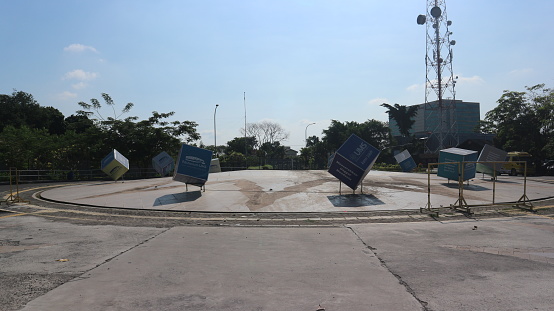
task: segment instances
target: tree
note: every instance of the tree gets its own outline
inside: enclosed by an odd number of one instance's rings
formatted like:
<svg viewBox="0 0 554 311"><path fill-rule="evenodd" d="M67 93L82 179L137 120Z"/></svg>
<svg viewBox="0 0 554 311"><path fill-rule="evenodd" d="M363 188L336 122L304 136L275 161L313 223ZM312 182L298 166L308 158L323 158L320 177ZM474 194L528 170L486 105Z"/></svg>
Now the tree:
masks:
<svg viewBox="0 0 554 311"><path fill-rule="evenodd" d="M497 102L499 106L486 113L485 120L489 122L491 130L496 134L495 141L495 145L500 148L509 151L527 151L540 160L554 157L554 114L554 94L552 89L546 88L544 84L540 84L530 87L526 87L527 92L518 92L505 90L501 97Z"/></svg>
<svg viewBox="0 0 554 311"><path fill-rule="evenodd" d="M255 147L259 148L262 144L268 143L272 144L276 142L281 142L287 140L290 134L287 132L277 123L269 121L263 121L258 123L251 123L247 124L247 136L254 137L256 138L256 143ZM240 130L244 135L244 128Z"/></svg>
<svg viewBox="0 0 554 311"><path fill-rule="evenodd" d="M283 159L285 156L285 147L280 144L279 142L275 142L271 143L269 142L265 142L267 143L262 144L258 150L258 156L270 158L275 159Z"/></svg>
<svg viewBox="0 0 554 311"><path fill-rule="evenodd" d="M373 119L360 123L354 121L342 123L336 120L332 120L331 124L328 129L323 130L324 138L323 136L323 141L330 150L335 151L346 141L351 134L355 134L378 149L384 149L390 144L390 131L386 123Z"/></svg>
<svg viewBox="0 0 554 311"><path fill-rule="evenodd" d="M34 129L24 125L18 128L8 124L0 134L0 160L5 168L14 167L21 169L46 169L52 158L52 152L58 147L54 145L58 142L46 129Z"/></svg>
<svg viewBox="0 0 554 311"><path fill-rule="evenodd" d="M232 140L227 142L227 148L226 153L229 154L233 152L245 154L245 150L249 155L254 153L254 148L258 143L255 137L236 137Z"/></svg>
<svg viewBox="0 0 554 311"><path fill-rule="evenodd" d="M129 112L134 105L133 103L127 103L118 115L115 109L115 105L111 97L106 92L101 94L105 102L105 104L111 107L113 111L113 117L109 117L105 118L102 115L100 111L102 106L98 100L94 98L91 99L91 105L84 102L80 102L77 104L85 110L76 111L78 115L85 115L88 117L95 116L99 119L97 120L106 122L119 120L122 115Z"/></svg>
<svg viewBox="0 0 554 311"><path fill-rule="evenodd" d="M167 121L166 119L174 115L174 112L162 113L153 110L152 116L145 120L137 121L139 117L133 116L120 119L122 115L129 112L134 105L129 103L117 114L115 104L108 94L101 93L106 105L112 107L113 116L104 117L101 112L102 106L97 99L91 99L91 104L81 102L77 104L85 110L77 110L77 115L72 118L75 127L79 129L89 126L87 119L92 120L101 130L104 139L100 149L104 155L114 148L127 157L132 164L142 167L148 167L153 157L162 151L166 151L175 156L179 149L180 144L184 142L189 144L200 139L200 134L196 131L197 123L192 121ZM92 115L96 119L89 119Z"/></svg>
<svg viewBox="0 0 554 311"><path fill-rule="evenodd" d="M394 120L399 129L400 134L404 137L409 137L410 135L409 131L410 131L415 121L413 118L417 115L418 111L418 106L407 106L396 104L394 106L384 103L380 106L387 108L387 113L390 119Z"/></svg>
<svg viewBox="0 0 554 311"><path fill-rule="evenodd" d="M11 125L17 128L24 126L37 129L44 129L53 134L63 134L65 130L64 116L60 111L52 107L42 107L35 101L32 95L21 91L15 91L10 95L0 95L0 133L6 126Z"/></svg>

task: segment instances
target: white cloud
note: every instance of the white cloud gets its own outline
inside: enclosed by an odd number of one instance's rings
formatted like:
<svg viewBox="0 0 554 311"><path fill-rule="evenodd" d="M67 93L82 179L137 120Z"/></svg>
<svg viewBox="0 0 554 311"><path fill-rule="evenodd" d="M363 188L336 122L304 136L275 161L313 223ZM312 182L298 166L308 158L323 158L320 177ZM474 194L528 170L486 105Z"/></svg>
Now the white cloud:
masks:
<svg viewBox="0 0 554 311"><path fill-rule="evenodd" d="M368 101L368 104L373 106L374 105L380 105L384 103L388 103L389 101L388 99L384 98L376 98Z"/></svg>
<svg viewBox="0 0 554 311"><path fill-rule="evenodd" d="M65 47L64 46L64 51L71 52L78 52L91 51L97 53L99 52L93 47L80 44L70 44L69 46Z"/></svg>
<svg viewBox="0 0 554 311"><path fill-rule="evenodd" d="M511 76L521 77L522 76L526 76L533 73L535 71L531 68L524 68L522 69L518 69L510 71L509 74Z"/></svg>
<svg viewBox="0 0 554 311"><path fill-rule="evenodd" d="M66 73L63 78L64 80L69 79L85 81L89 80L93 80L97 78L98 74L93 72L86 72L80 69L77 69Z"/></svg>
<svg viewBox="0 0 554 311"><path fill-rule="evenodd" d="M87 84L83 82L78 82L80 83L72 84L72 88L77 90L86 88L88 86Z"/></svg>
<svg viewBox="0 0 554 311"><path fill-rule="evenodd" d="M477 84L484 83L484 79L479 76L475 76L469 77L458 76L457 83L466 83Z"/></svg>
<svg viewBox="0 0 554 311"><path fill-rule="evenodd" d="M416 91L420 92L419 91L423 90L425 85L423 84L414 84L409 86L405 89L408 91L414 92Z"/></svg>
<svg viewBox="0 0 554 311"><path fill-rule="evenodd" d="M61 100L65 100L72 99L77 97L77 95L78 94L67 91L65 91L61 93L56 96Z"/></svg>

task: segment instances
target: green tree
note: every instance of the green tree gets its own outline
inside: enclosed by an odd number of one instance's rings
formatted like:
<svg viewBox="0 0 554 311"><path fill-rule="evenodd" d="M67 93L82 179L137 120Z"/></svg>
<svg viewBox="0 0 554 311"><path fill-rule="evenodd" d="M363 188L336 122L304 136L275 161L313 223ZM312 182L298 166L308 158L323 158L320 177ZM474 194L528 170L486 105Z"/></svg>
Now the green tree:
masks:
<svg viewBox="0 0 554 311"><path fill-rule="evenodd" d="M245 154L245 150L249 155L254 153L254 148L257 144L258 143L255 137L236 137L232 140L227 142L227 148L226 153L229 154L233 152Z"/></svg>
<svg viewBox="0 0 554 311"><path fill-rule="evenodd" d="M257 153L259 157L264 157L274 159L283 159L285 156L285 147L280 144L279 142L275 142L271 143L270 142L266 142L260 146Z"/></svg>
<svg viewBox="0 0 554 311"><path fill-rule="evenodd" d="M121 119L122 115L129 112L134 105L129 103L118 113L115 108L115 104L108 94L102 92L102 97L106 105L111 108L113 114L108 117L104 117L101 103L96 99L91 99L91 105L83 102L77 103L84 109L77 111L77 116L72 117L72 126L78 129L89 128L90 124L87 119L92 121L101 130L102 142L101 146L96 145L94 161L98 161L98 152L105 155L115 148L130 160L131 166L148 167L151 163L151 159L161 151L165 151L174 156L178 154L180 143L191 143L200 139L200 134L196 131L197 123L192 121L167 121L175 112L163 113L153 111L152 116L145 120L137 121L138 117L132 116Z"/></svg>
<svg viewBox="0 0 554 311"><path fill-rule="evenodd" d="M414 118L418 112L418 106L407 106L396 104L394 106L384 103L380 106L387 108L387 113L390 119L394 120L394 121L398 127L400 134L404 137L410 137L410 131L415 121Z"/></svg>
<svg viewBox="0 0 554 311"><path fill-rule="evenodd" d="M0 95L0 132L7 126L11 125L17 128L24 126L31 128L47 130L50 134L63 134L65 130L64 116L60 111L52 107L42 107L36 102L32 95L21 91L15 91L10 95Z"/></svg>
<svg viewBox="0 0 554 311"><path fill-rule="evenodd" d="M103 121L105 125L117 120L124 114L130 111L134 105L133 103L127 103L122 110L118 114L115 109L115 104L112 99L110 95L106 93L102 93L101 95L104 100L105 104L111 108L113 112L113 117L111 116L105 118L102 114L101 111L102 106L98 100L94 98L91 99L91 104L83 102L79 102L78 105L84 109L77 111L78 115L84 115L88 117L94 116L98 119L95 120Z"/></svg>
<svg viewBox="0 0 554 311"><path fill-rule="evenodd" d="M553 116L554 95L552 89L545 88L545 84L540 84L530 87L526 87L527 92L505 91L497 102L497 107L486 113L485 120L489 122L491 131L496 134L495 141L496 146L508 151L526 151L530 153L539 160L554 157L554 132Z"/></svg>
<svg viewBox="0 0 554 311"><path fill-rule="evenodd" d="M47 169L52 158L52 153L56 148L57 139L53 136L45 129L34 129L24 125L18 128L8 124L0 134L0 160L5 168L14 167L20 169Z"/></svg>
<svg viewBox="0 0 554 311"><path fill-rule="evenodd" d="M323 140L329 150L334 152L349 138L351 134L355 134L378 149L385 149L390 143L390 131L386 123L373 119L360 123L353 121L343 123L333 119L328 129L322 131L324 135Z"/></svg>

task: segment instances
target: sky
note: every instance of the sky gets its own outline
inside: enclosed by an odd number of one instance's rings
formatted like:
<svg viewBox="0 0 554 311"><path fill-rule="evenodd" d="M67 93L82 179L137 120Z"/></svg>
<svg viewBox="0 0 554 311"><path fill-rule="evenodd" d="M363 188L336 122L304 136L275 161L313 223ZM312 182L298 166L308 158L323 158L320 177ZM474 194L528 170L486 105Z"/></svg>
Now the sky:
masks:
<svg viewBox="0 0 554 311"><path fill-rule="evenodd" d="M240 136L245 123L271 121L279 124L291 135L283 144L297 150L304 146L305 135L322 137L322 130L327 129L331 120L363 122L372 119L387 121L388 117L381 103L413 105L425 102L425 78L426 28L416 23L417 15L425 14L427 2L423 0L271 0L155 0L32 0L18 1L0 0L0 94L10 94L15 90L30 93L41 106L52 106L68 116L80 109L77 103L97 97L103 104L101 93L108 93L120 110L130 101L135 105L128 115L146 119L154 112L176 112L169 120L194 121L205 145L214 145L214 114L218 146ZM524 91L525 87L541 83L554 88L553 36L554 24L554 0L515 1L446 0L446 15L453 22L449 28L456 43L454 47L453 72L457 76L456 99L481 103L481 118L494 107L504 90ZM106 116L114 113L105 107L100 112Z"/></svg>

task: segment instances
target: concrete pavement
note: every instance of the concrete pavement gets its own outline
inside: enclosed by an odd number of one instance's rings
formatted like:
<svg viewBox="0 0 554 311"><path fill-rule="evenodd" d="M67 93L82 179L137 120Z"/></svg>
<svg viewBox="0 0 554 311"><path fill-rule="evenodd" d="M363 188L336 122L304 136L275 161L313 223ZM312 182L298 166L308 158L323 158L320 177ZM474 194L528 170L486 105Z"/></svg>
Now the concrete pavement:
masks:
<svg viewBox="0 0 554 311"><path fill-rule="evenodd" d="M185 184L173 181L170 177L120 182L105 182L87 183L48 190L41 193L42 197L50 200L95 206L176 211L226 212L332 212L414 210L428 206L428 184L430 188L432 207L449 206L458 200L458 184L432 174L428 182L428 174L370 171L362 185L364 194L360 194L360 189L353 195L351 189L343 185L339 196L339 181L325 171L261 171L242 171L215 173L210 173L205 192L194 186L188 186L188 192ZM526 193L527 197L532 200L554 196L554 184L528 180L525 192L523 177L501 176L495 183L487 177L479 176L465 184L464 197L468 204L488 204L504 202L516 202Z"/></svg>
<svg viewBox="0 0 554 311"><path fill-rule="evenodd" d="M550 310L554 300L554 218L534 216L496 219L437 222L352 225L338 228L294 228L180 227L160 228L77 225L53 221L33 216L22 215L0 218L0 285L0 310L18 310L23 306L12 299L19 298L19 303L27 303L23 310L318 310L320 304L326 310Z"/></svg>

